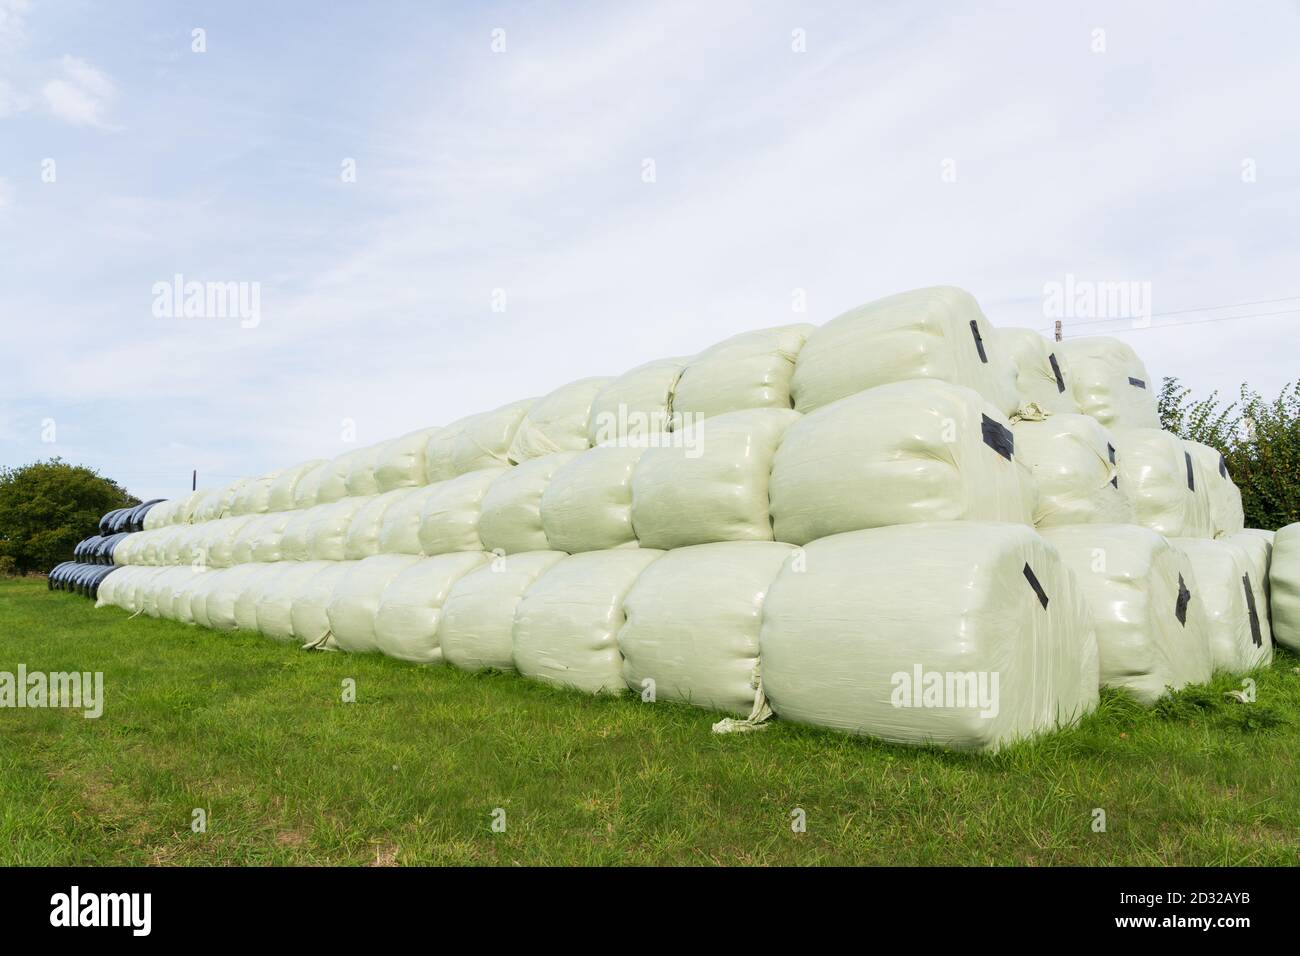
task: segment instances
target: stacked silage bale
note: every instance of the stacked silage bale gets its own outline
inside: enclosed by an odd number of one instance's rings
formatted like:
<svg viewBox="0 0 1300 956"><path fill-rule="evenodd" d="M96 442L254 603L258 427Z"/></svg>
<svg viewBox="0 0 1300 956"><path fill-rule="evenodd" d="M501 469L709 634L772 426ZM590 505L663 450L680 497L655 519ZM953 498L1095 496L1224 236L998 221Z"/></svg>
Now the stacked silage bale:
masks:
<svg viewBox="0 0 1300 956"><path fill-rule="evenodd" d="M1144 700L1209 675L1211 665L1242 668L1265 659L1266 624L1252 625L1249 595L1267 620L1268 553L1259 533L1241 532L1240 500L1213 452L1160 432L1148 372L1130 348L1109 338L1052 344L1030 330L992 328L969 293L941 286L888 297L816 327L800 324L740 334L693 357L652 361L614 378L583 379L542 396L324 460L315 460L159 505L113 552L120 571L99 602L221 629L248 628L307 646L382 653L417 662L517 670L525 676L598 693L632 691L759 719L770 705L779 716L905 742L986 748L1072 722L1095 704L1099 684L1125 688ZM1230 574L1251 579L1232 598Z"/></svg>

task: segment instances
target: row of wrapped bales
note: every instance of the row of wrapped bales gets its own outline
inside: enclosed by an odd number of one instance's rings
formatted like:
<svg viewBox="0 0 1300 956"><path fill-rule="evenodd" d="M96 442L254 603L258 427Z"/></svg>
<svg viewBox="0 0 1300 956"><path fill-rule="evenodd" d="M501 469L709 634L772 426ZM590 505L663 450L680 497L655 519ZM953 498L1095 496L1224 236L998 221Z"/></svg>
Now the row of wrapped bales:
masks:
<svg viewBox="0 0 1300 956"><path fill-rule="evenodd" d="M930 741L965 747L989 746L1076 718L1095 702L1098 686L1095 642L1079 638L1088 631L1080 599L1049 547L1026 525L950 521L836 535L802 549L776 542L720 542L664 551L637 549L578 553L530 552L502 557L480 552L432 556L379 555L353 562L284 562L275 569L256 564L201 571L188 566L123 568L100 589L99 603L224 630L254 629L274 638L357 652L378 651L411 661L519 671L526 677L596 693L638 692L744 716L751 713L763 686L775 712L907 742ZM996 698L991 721L961 702L922 707L917 714L901 714L890 703L897 673L913 676L912 660L925 656L932 670L998 674L991 689Z"/></svg>
<svg viewBox="0 0 1300 956"><path fill-rule="evenodd" d="M765 714L910 743L985 749L1073 722L1095 705L1100 687L1122 688L1145 702L1221 670L1246 670L1271 659L1269 581L1278 594L1269 534L1243 530L1240 499L1217 452L1160 431L1150 375L1128 345L1107 339L1051 343L1029 330L992 328L968 293L942 286L871 302L820 327L788 326L740 334L692 358L656 360L615 378L583 379L545 396L159 505L113 555L123 569L101 585L99 602L219 629L245 628L308 646L479 669L495 668L594 693L635 692L759 719Z"/></svg>
<svg viewBox="0 0 1300 956"><path fill-rule="evenodd" d="M1241 530L1240 505L1229 477L1203 467L1191 444L1155 428L1109 432L1090 417L1071 413L1007 419L965 386L917 379L869 389L803 416L791 410L757 409L726 413L665 437L654 447L614 445L548 454L519 465L480 469L434 483L357 496L296 511L236 516L157 528L132 537L114 558L120 563L168 564L198 560L214 566L283 560L356 560L379 553L436 554L460 551L608 550L636 546L664 549L727 540L776 540L799 545L830 534L920 521L996 520L1046 527L1084 523L1136 523L1171 537L1226 537Z"/></svg>

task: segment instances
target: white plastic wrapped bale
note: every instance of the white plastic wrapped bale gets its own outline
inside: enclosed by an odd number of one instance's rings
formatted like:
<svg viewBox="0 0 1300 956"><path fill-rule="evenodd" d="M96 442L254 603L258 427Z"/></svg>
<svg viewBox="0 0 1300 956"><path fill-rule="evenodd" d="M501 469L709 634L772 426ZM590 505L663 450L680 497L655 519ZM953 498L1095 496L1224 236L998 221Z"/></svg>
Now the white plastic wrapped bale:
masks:
<svg viewBox="0 0 1300 956"><path fill-rule="evenodd" d="M425 485L425 455L428 443L432 436L439 432L441 428L433 427L411 432L385 444L376 462L375 478L379 491L384 492L399 488Z"/></svg>
<svg viewBox="0 0 1300 956"><path fill-rule="evenodd" d="M383 591L396 576L420 560L416 555L374 555L353 563L349 572L338 582L328 608L330 635L329 646L354 653L374 652L379 650L375 632L376 617Z"/></svg>
<svg viewBox="0 0 1300 956"><path fill-rule="evenodd" d="M191 492L189 496L171 503L172 506L165 513L168 523L192 523L195 519L194 514L201 500L207 494L206 489L200 489Z"/></svg>
<svg viewBox="0 0 1300 956"><path fill-rule="evenodd" d="M1120 486L1116 447L1110 433L1093 418L1079 414L1056 414L1041 418L1024 418L1011 424L1015 439L1015 456L1031 473L1037 489L1037 502L1033 523L1039 528L1075 524L1132 524L1134 519L1133 501Z"/></svg>
<svg viewBox="0 0 1300 956"><path fill-rule="evenodd" d="M293 600L305 589L312 578L327 568L337 566L330 562L316 561L280 562L280 571L276 576L264 583L257 597L256 610L256 620L257 630L267 637L280 641L289 642L295 638L292 620Z"/></svg>
<svg viewBox="0 0 1300 956"><path fill-rule="evenodd" d="M775 539L798 544L841 532L914 522L958 520L1031 523L1037 495L1029 472L1015 459L1013 434L1006 417L971 389L941 381L915 380L881 386L844 398L808 415L789 428L774 458L770 486Z"/></svg>
<svg viewBox="0 0 1300 956"><path fill-rule="evenodd" d="M310 534L312 526L330 505L320 505L292 511L288 513L289 520L285 524L280 540L281 560L292 561L310 561Z"/></svg>
<svg viewBox="0 0 1300 956"><path fill-rule="evenodd" d="M358 449L351 461L345 484L348 496L368 496L378 494L380 490L377 478L376 471L380 457L386 450L388 441Z"/></svg>
<svg viewBox="0 0 1300 956"><path fill-rule="evenodd" d="M179 622L193 625L192 601L194 592L200 585L203 574L201 570L190 567L183 569L189 572L187 576L176 584L173 590L173 597L170 610L170 618Z"/></svg>
<svg viewBox="0 0 1300 956"><path fill-rule="evenodd" d="M554 453L525 461L515 467L502 471L491 483L482 500L478 529L484 550L505 553L548 550L548 543L544 530L540 510L543 494L557 470L578 456L578 451Z"/></svg>
<svg viewBox="0 0 1300 956"><path fill-rule="evenodd" d="M194 624L206 628L211 626L207 614L207 598L224 573L224 569L217 569L207 568L198 574L196 584L189 590L190 612L190 619Z"/></svg>
<svg viewBox="0 0 1300 956"><path fill-rule="evenodd" d="M353 449L337 456L311 474L307 489L303 493L314 491L314 503L319 504L331 503L349 497L348 480L354 462L364 449Z"/></svg>
<svg viewBox="0 0 1300 956"><path fill-rule="evenodd" d="M563 559L541 575L524 594L516 609L513 633L514 665L521 674L541 681L594 693L618 694L626 690L617 636L624 622L623 601L639 574L663 553L649 548L580 553Z"/></svg>
<svg viewBox="0 0 1300 956"><path fill-rule="evenodd" d="M1087 337L1067 340L1055 345L1056 354L1068 363L1071 384L1081 411L1094 417L1105 426L1112 429L1135 429L1158 428L1160 423L1155 392L1155 383L1134 350L1126 343L1112 337Z"/></svg>
<svg viewBox="0 0 1300 956"><path fill-rule="evenodd" d="M157 505L146 512L142 524L143 530L150 531L161 526L166 523L166 517L168 513L174 506L173 501L166 501ZM207 490L203 489L197 493L203 495L207 495Z"/></svg>
<svg viewBox="0 0 1300 956"><path fill-rule="evenodd" d="M1014 740L1069 725L1095 707L1098 697L1098 655L1093 625L1078 586L1053 549L1031 527L1005 523L955 522L890 527L833 536L807 545L798 568L791 560L771 585L764 606L760 642L764 688L771 707L782 718L907 744L936 744L959 749L993 749Z"/></svg>
<svg viewBox="0 0 1300 956"><path fill-rule="evenodd" d="M255 516L245 515L214 521L212 531L205 534L205 542L207 546L207 565L214 567L226 568L236 564L234 557L234 547L241 532L254 521Z"/></svg>
<svg viewBox="0 0 1300 956"><path fill-rule="evenodd" d="M515 464L560 452L585 450L590 447L588 430L593 402L598 392L614 379L607 377L593 377L576 381L562 387L537 400L524 416L512 440L508 454L509 461Z"/></svg>
<svg viewBox="0 0 1300 956"><path fill-rule="evenodd" d="M1076 414L1081 410L1068 383L1068 366L1047 339L1032 329L1018 328L994 328L993 339L999 352L1007 357L1016 371L1016 387L1021 407L1034 403L1045 411L1054 414Z"/></svg>
<svg viewBox="0 0 1300 956"><path fill-rule="evenodd" d="M261 532L262 528L266 521L267 515L248 515L240 517L246 518L241 527L231 538L230 563L235 565L253 562L253 547Z"/></svg>
<svg viewBox="0 0 1300 956"><path fill-rule="evenodd" d="M368 497L352 498L348 497L335 502L321 509L307 533L308 555L311 560L346 560L346 539L352 520L372 499Z"/></svg>
<svg viewBox="0 0 1300 956"><path fill-rule="evenodd" d="M439 482L424 501L419 531L420 550L424 554L429 555L459 551L485 551L479 532L479 525L482 501L492 483L502 472L503 468L486 468Z"/></svg>
<svg viewBox="0 0 1300 956"><path fill-rule="evenodd" d="M333 474L334 463L329 460L324 460L306 471L294 486L293 493L293 510L304 510L323 503L319 498L321 485L327 474Z"/></svg>
<svg viewBox="0 0 1300 956"><path fill-rule="evenodd" d="M466 574L454 583L444 603L438 636L443 658L448 663L461 669L474 671L492 668L507 671L514 671L513 640L512 634L515 610L524 593L539 576L567 556L559 551L539 551L497 556L489 563Z"/></svg>
<svg viewBox="0 0 1300 956"><path fill-rule="evenodd" d="M456 582L488 561L491 556L480 552L460 552L420 558L396 575L384 589L380 598L374 626L375 642L379 651L388 656L417 663L440 663L444 657L440 642L440 631L446 600Z"/></svg>
<svg viewBox="0 0 1300 956"><path fill-rule="evenodd" d="M1184 439L1182 443L1185 449L1200 466L1200 473L1204 475L1212 529L1216 538L1227 538L1244 530L1245 524L1240 491L1229 474L1225 458L1218 450L1204 444Z"/></svg>
<svg viewBox="0 0 1300 956"><path fill-rule="evenodd" d="M425 475L428 482L442 481L483 469L509 466L508 455L511 444L523 418L533 403L532 398L510 404L494 410L466 417L452 423L431 437L426 447L425 460Z"/></svg>
<svg viewBox="0 0 1300 956"><path fill-rule="evenodd" d="M1274 638L1270 611L1271 599L1270 573L1274 542L1274 532L1257 529L1244 529L1232 535L1216 539L1222 541L1233 551L1238 563L1249 577L1256 613L1259 619L1264 642L1271 642Z"/></svg>
<svg viewBox="0 0 1300 956"><path fill-rule="evenodd" d="M802 418L792 409L758 408L716 415L670 435L667 445L648 448L637 464L632 479L632 525L641 546L660 550L718 541L772 541L772 522L769 510L769 488L773 459L787 430Z"/></svg>
<svg viewBox="0 0 1300 956"><path fill-rule="evenodd" d="M422 554L419 535L423 513L429 499L437 493L442 482L408 489L409 493L394 503L385 511L379 534L378 545L380 553Z"/></svg>
<svg viewBox="0 0 1300 956"><path fill-rule="evenodd" d="M1043 529L1042 536L1057 548L1063 562L1074 573L1089 607L1096 629L1102 686L1125 690L1145 705L1153 703L1167 691L1209 680L1213 671L1208 628L1201 602L1192 600L1195 577L1187 557L1155 531L1129 524L1091 524Z"/></svg>
<svg viewBox="0 0 1300 956"><path fill-rule="evenodd" d="M626 620L618 634L627 686L637 693L652 687L656 699L675 700L744 716L753 711L759 686L759 637L763 603L768 590L794 546L777 542L733 541L686 547L667 552L639 575L624 602Z"/></svg>
<svg viewBox="0 0 1300 956"><path fill-rule="evenodd" d="M1214 537L1208 491L1208 477L1200 464L1177 436L1157 428L1120 430L1113 433L1119 451L1120 487L1133 498L1135 522L1170 537Z"/></svg>
<svg viewBox="0 0 1300 956"><path fill-rule="evenodd" d="M201 621L196 612L196 622L217 630L234 630L238 625L235 610L236 603L246 587L253 581L254 576L264 572L264 567L256 564L244 564L225 568L218 572L207 572L215 577L213 584L207 588L204 615L207 621Z"/></svg>
<svg viewBox="0 0 1300 956"><path fill-rule="evenodd" d="M991 328L973 296L957 287L939 286L910 291L871 302L834 319L812 332L799 355L790 386L797 410L807 413L870 388L911 379L935 379L968 387L981 394L1000 414L1009 415L1018 408L1014 368L1007 357L999 356L991 335Z"/></svg>
<svg viewBox="0 0 1300 956"><path fill-rule="evenodd" d="M384 519L390 509L398 505L413 492L413 488L403 487L369 497L366 505L357 511L349 524L345 540L344 557L348 560L359 560L380 552L380 535Z"/></svg>
<svg viewBox="0 0 1300 956"><path fill-rule="evenodd" d="M1272 641L1265 631L1265 620L1260 608L1262 597L1255 582L1250 580L1249 570L1239 559L1237 551L1224 542L1205 538L1174 538L1171 543L1187 555L1196 578L1192 600L1201 599L1209 632L1211 655L1216 671L1240 673L1271 663L1273 655Z"/></svg>
<svg viewBox="0 0 1300 956"><path fill-rule="evenodd" d="M250 480L236 493L231 502L230 513L234 515L247 514L264 514L269 511L271 488L281 474L282 470L277 470Z"/></svg>
<svg viewBox="0 0 1300 956"><path fill-rule="evenodd" d="M240 630L258 631L257 607L263 592L268 585L272 585L285 569L284 565L265 565L260 567L259 571L248 578L235 600L234 613L236 628Z"/></svg>
<svg viewBox="0 0 1300 956"><path fill-rule="evenodd" d="M540 510L544 533L551 548L571 553L638 546L632 523L632 476L646 448L609 445L590 449L563 466L553 475L542 496Z"/></svg>
<svg viewBox="0 0 1300 956"><path fill-rule="evenodd" d="M291 595L291 610L290 614L294 638L301 644L308 647L319 647L324 645L330 635L329 607L334 598L335 590L346 575L356 566L357 562L337 561L319 562L325 565L317 574L313 575Z"/></svg>
<svg viewBox="0 0 1300 956"><path fill-rule="evenodd" d="M741 333L712 346L691 360L682 373L675 387L672 408L675 416L710 416L752 408L790 409L794 406L790 394L790 384L798 354L815 327L805 323Z"/></svg>
<svg viewBox="0 0 1300 956"><path fill-rule="evenodd" d="M190 562L192 558L192 545L196 537L194 526L188 525L175 525L166 529L161 549L161 563L171 565Z"/></svg>
<svg viewBox="0 0 1300 956"><path fill-rule="evenodd" d="M164 570L155 581L151 606L146 608L146 612L151 616L171 620L177 619L173 604L177 599L178 594L194 576L192 569L187 566L180 567L172 566Z"/></svg>
<svg viewBox="0 0 1300 956"><path fill-rule="evenodd" d="M161 567L151 566L135 583L131 590L130 596L129 609L132 613L145 613L147 609L147 603L152 600L152 590L156 585L160 577L170 569Z"/></svg>
<svg viewBox="0 0 1300 956"><path fill-rule="evenodd" d="M108 606L115 606L114 594L120 581L123 580L123 575L130 571L126 568L120 567L102 581L97 592L94 605L96 609Z"/></svg>
<svg viewBox="0 0 1300 956"><path fill-rule="evenodd" d="M1285 526L1276 532L1273 541L1269 573L1270 591L1270 608L1273 634L1278 643L1295 651L1300 651L1300 522Z"/></svg>
<svg viewBox="0 0 1300 956"><path fill-rule="evenodd" d="M293 516L292 512L274 512L264 515L257 525L257 530L252 542L251 561L263 563L273 563L282 560L282 547L284 532Z"/></svg>
<svg viewBox="0 0 1300 956"><path fill-rule="evenodd" d="M220 517L222 503L225 493L225 487L207 490L196 503L193 515L193 522L204 522L214 520ZM159 521L154 527L159 527L163 523L161 515Z"/></svg>
<svg viewBox="0 0 1300 956"><path fill-rule="evenodd" d="M588 432L590 445L639 443L671 429L673 396L676 385L689 359L671 358L652 361L637 367L612 380L599 391L592 404Z"/></svg>
<svg viewBox="0 0 1300 956"><path fill-rule="evenodd" d="M211 514L210 519L224 518L234 515L234 505L244 488L254 479L248 478L239 478L223 488L220 497L216 500L215 513Z"/></svg>
<svg viewBox="0 0 1300 956"><path fill-rule="evenodd" d="M295 496L299 482L309 473L325 462L321 459L313 459L286 469L280 473L270 486L268 497L267 510L271 512L282 512L295 510Z"/></svg>

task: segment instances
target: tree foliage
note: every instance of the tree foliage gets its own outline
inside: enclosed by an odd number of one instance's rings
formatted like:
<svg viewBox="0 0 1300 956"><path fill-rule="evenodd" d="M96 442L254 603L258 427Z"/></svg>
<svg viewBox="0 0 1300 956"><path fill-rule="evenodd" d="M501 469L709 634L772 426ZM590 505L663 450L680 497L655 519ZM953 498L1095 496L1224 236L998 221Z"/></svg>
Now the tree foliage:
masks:
<svg viewBox="0 0 1300 956"><path fill-rule="evenodd" d="M1231 477L1240 489L1247 527L1273 530L1300 520L1300 382L1286 385L1276 399L1266 400L1243 384L1237 401L1225 404L1216 391L1207 398L1195 400L1177 378L1164 378L1159 398L1159 412L1163 428L1182 437L1214 447L1223 454Z"/></svg>
<svg viewBox="0 0 1300 956"><path fill-rule="evenodd" d="M14 468L0 468L0 573L26 574L35 571L47 571L59 562L71 559L74 546L82 539L95 533L99 519L107 511L139 502L115 482L86 467L71 465L57 458Z"/></svg>

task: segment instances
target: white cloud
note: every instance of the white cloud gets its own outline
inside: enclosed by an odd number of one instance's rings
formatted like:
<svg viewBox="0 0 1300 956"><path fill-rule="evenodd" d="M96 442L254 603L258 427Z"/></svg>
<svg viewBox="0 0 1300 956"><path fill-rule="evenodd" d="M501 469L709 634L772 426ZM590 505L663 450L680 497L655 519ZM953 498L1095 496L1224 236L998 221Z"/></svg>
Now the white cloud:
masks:
<svg viewBox="0 0 1300 956"><path fill-rule="evenodd" d="M76 126L87 126L100 129L113 129L106 115L117 94L115 85L107 75L86 61L65 54L60 61L60 76L46 82L42 88L42 95L46 109L58 119Z"/></svg>
<svg viewBox="0 0 1300 956"><path fill-rule="evenodd" d="M31 6L30 0L0 0L0 52L9 52L24 44L26 39L25 24L25 17Z"/></svg>

